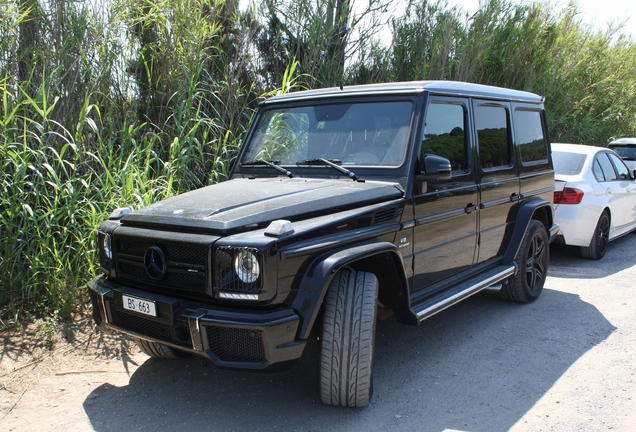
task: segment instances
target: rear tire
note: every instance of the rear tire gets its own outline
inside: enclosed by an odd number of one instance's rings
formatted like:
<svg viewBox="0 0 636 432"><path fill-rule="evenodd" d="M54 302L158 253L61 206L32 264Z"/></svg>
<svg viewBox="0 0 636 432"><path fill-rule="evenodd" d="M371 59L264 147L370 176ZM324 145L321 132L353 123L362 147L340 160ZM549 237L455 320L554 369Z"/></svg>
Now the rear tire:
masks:
<svg viewBox="0 0 636 432"><path fill-rule="evenodd" d="M542 291L546 279L549 261L549 241L547 232L545 226L540 222L536 220L531 220L515 260L518 269L517 274L509 278L507 282L502 287L500 291L500 296L505 299L521 303L528 303L538 298Z"/></svg>
<svg viewBox="0 0 636 432"><path fill-rule="evenodd" d="M600 216L589 247L580 247L580 253L583 258L599 260L604 257L609 242L610 220L608 212L604 211Z"/></svg>
<svg viewBox="0 0 636 432"><path fill-rule="evenodd" d="M336 274L329 286L325 301L324 317L321 341L320 376L320 390L322 402L329 405L352 407L363 407L369 404L372 394L372 382L378 291L378 281L374 274L344 269Z"/></svg>
<svg viewBox="0 0 636 432"><path fill-rule="evenodd" d="M186 354L182 352L162 344L150 341L139 339L134 339L141 350L141 351L151 357L158 358L171 359L175 359L183 357Z"/></svg>

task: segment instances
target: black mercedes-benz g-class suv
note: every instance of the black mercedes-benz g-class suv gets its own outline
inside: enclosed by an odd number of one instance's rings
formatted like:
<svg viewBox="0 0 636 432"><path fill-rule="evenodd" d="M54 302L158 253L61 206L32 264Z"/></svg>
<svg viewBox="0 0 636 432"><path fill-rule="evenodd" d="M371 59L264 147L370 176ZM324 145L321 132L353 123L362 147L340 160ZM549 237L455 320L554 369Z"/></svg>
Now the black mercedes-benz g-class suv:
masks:
<svg viewBox="0 0 636 432"><path fill-rule="evenodd" d="M207 357L218 366L266 371L298 359L310 338L320 340L320 395L326 404L362 407L371 399L375 330L378 311L392 311L398 322L414 325L487 287L499 287L502 297L517 302L531 302L542 292L548 267L549 243L556 233L552 207L554 180L543 98L530 93L466 83L426 81L304 91L271 98L261 103L227 181L180 195L139 210L117 209L98 229L99 259L103 274L88 283L95 320L102 329L122 332L135 337L143 351L153 357L174 357L182 351Z"/></svg>

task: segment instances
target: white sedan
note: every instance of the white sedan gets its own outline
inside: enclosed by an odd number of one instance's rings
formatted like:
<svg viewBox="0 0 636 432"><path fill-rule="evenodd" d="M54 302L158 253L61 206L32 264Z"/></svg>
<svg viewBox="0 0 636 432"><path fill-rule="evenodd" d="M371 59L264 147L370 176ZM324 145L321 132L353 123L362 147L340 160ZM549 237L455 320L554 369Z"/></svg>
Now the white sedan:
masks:
<svg viewBox="0 0 636 432"><path fill-rule="evenodd" d="M579 247L582 256L591 259L599 259L604 256L609 241L636 229L636 182L633 175L619 156L613 151L606 148L574 144L552 144L552 154L555 172L555 187L554 200L555 218L561 229L556 242Z"/></svg>

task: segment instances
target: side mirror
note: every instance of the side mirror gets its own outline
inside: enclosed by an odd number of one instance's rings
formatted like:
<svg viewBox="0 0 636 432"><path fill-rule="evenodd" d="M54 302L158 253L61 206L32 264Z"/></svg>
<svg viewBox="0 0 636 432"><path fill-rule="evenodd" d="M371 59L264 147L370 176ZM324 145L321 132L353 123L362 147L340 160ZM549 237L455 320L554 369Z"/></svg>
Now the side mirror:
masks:
<svg viewBox="0 0 636 432"><path fill-rule="evenodd" d="M449 160L440 156L427 154L422 157L420 161L420 166L421 174L416 176L416 181L441 181L450 180L452 175L451 170L451 164Z"/></svg>

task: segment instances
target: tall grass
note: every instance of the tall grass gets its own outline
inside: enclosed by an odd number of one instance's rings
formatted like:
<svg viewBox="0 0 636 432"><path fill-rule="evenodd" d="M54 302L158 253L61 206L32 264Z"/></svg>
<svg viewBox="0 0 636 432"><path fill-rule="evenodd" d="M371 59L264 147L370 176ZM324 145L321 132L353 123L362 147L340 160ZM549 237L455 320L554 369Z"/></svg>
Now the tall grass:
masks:
<svg viewBox="0 0 636 432"><path fill-rule="evenodd" d="M5 95L2 113L2 133L3 143L0 147L0 160L4 165L1 175L3 188L0 198L0 296L2 326L17 322L20 313L26 311L37 314L55 312L62 319L83 308L86 281L97 273L94 230L116 206L131 205L138 208L187 190L223 179L227 172L227 162L237 147L235 141L227 142L228 135L215 134L214 120L205 117L181 119L178 112L169 120L176 123L177 136L172 137L166 157L161 157L166 139L161 129L149 132L145 124L133 123L117 131L105 129L88 115L83 115L75 130L70 131L54 119L59 99L52 100L43 92L34 100L21 91L18 98L12 98L5 87L0 86ZM98 108L86 102L84 112L99 114ZM91 131L91 143L81 142L86 128ZM36 114L31 118L20 116L20 111Z"/></svg>
<svg viewBox="0 0 636 432"><path fill-rule="evenodd" d="M549 3L517 4L504 0L491 0L483 3L481 9L470 17L459 7L448 8L443 1L421 0L409 3L407 14L393 22L394 40L391 50L390 65L395 80L428 79L444 79L480 83L536 92L545 96L551 134L554 141L564 141L604 145L614 137L636 135L636 55L636 45L634 41L618 34L617 29L609 28L604 31L596 31L578 22L576 4L570 4L561 14L556 14Z"/></svg>
<svg viewBox="0 0 636 432"><path fill-rule="evenodd" d="M11 2L0 18L0 57L2 108L0 115L0 160L4 165L0 203L0 328L14 325L27 315L53 314L63 320L84 309L86 282L97 273L94 229L117 206L141 207L176 194L224 180L257 101L264 91L250 71L249 61L253 19L236 13L237 2L189 0L174 2L108 2L74 3L67 0L46 3L30 0L31 8L20 8L25 3ZM24 39L30 38L29 64L12 59ZM155 41L139 40L140 29L154 28ZM295 84L290 73L282 91L289 91ZM18 73L27 65L28 76ZM56 20L58 27L46 26Z"/></svg>

